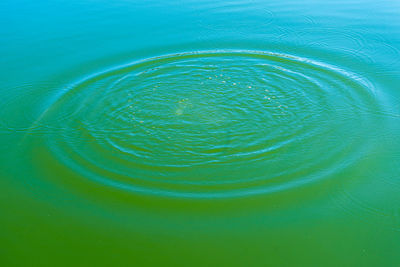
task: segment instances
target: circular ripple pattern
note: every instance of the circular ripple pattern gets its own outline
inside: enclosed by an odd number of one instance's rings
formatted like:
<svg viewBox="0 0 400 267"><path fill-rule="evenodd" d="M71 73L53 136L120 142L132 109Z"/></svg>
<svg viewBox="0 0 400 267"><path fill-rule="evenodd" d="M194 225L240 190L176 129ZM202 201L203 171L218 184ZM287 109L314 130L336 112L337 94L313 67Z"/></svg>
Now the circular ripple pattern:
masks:
<svg viewBox="0 0 400 267"><path fill-rule="evenodd" d="M154 194L175 197L207 198L234 197L269 193L288 189L330 177L361 157L365 147L358 135L360 127L368 123L367 109L378 106L374 93L373 86L366 80L340 68L309 59L270 52L226 50L182 53L151 58L93 75L75 84L51 106L41 118L41 123L48 123L52 129L46 137L50 151L65 166L93 182L141 194Z"/></svg>

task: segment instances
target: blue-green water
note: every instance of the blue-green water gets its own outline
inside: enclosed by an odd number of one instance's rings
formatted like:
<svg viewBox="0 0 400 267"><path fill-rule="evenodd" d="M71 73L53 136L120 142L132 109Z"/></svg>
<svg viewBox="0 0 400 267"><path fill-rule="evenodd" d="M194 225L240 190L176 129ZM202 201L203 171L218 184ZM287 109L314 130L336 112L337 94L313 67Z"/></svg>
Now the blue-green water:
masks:
<svg viewBox="0 0 400 267"><path fill-rule="evenodd" d="M181 1L5 1L0 4L0 142L1 230L0 262L2 266L378 266L398 266L400 262L400 23L400 4L395 1Z"/></svg>

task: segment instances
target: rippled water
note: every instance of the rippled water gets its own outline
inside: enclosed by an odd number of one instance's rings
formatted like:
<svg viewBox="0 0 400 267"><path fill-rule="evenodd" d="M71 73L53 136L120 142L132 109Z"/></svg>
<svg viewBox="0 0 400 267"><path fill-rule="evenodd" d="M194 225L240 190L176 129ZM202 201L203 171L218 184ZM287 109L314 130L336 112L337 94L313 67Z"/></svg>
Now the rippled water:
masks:
<svg viewBox="0 0 400 267"><path fill-rule="evenodd" d="M332 2L256 1L68 1L6 1L1 3L0 56L1 96L0 103L0 172L2 224L0 261L6 266L109 265L256 266L276 265L303 266L397 266L400 262L400 137L400 35L399 4L394 1L375 3L371 1Z"/></svg>

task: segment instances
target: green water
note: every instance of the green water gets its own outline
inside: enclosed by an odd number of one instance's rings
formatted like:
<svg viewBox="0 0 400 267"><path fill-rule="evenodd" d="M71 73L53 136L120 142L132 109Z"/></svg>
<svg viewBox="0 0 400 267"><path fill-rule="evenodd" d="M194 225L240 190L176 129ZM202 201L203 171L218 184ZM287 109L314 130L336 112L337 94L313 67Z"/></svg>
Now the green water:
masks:
<svg viewBox="0 0 400 267"><path fill-rule="evenodd" d="M396 1L226 1L138 1L130 0L100 1L49 1L3 0L0 4L0 196L0 266L400 266L400 4Z"/></svg>

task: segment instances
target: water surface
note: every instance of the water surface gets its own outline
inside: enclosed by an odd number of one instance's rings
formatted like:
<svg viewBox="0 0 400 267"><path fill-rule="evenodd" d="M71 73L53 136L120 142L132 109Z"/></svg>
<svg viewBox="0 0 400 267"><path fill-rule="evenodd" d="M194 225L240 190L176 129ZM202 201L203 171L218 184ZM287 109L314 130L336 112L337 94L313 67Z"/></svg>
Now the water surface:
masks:
<svg viewBox="0 0 400 267"><path fill-rule="evenodd" d="M268 1L43 1L5 1L1 2L0 31L0 127L1 243L0 262L5 266L108 266L112 265L131 266L264 266L268 265L323 266L396 266L400 264L400 137L400 35L399 4L394 1Z"/></svg>

